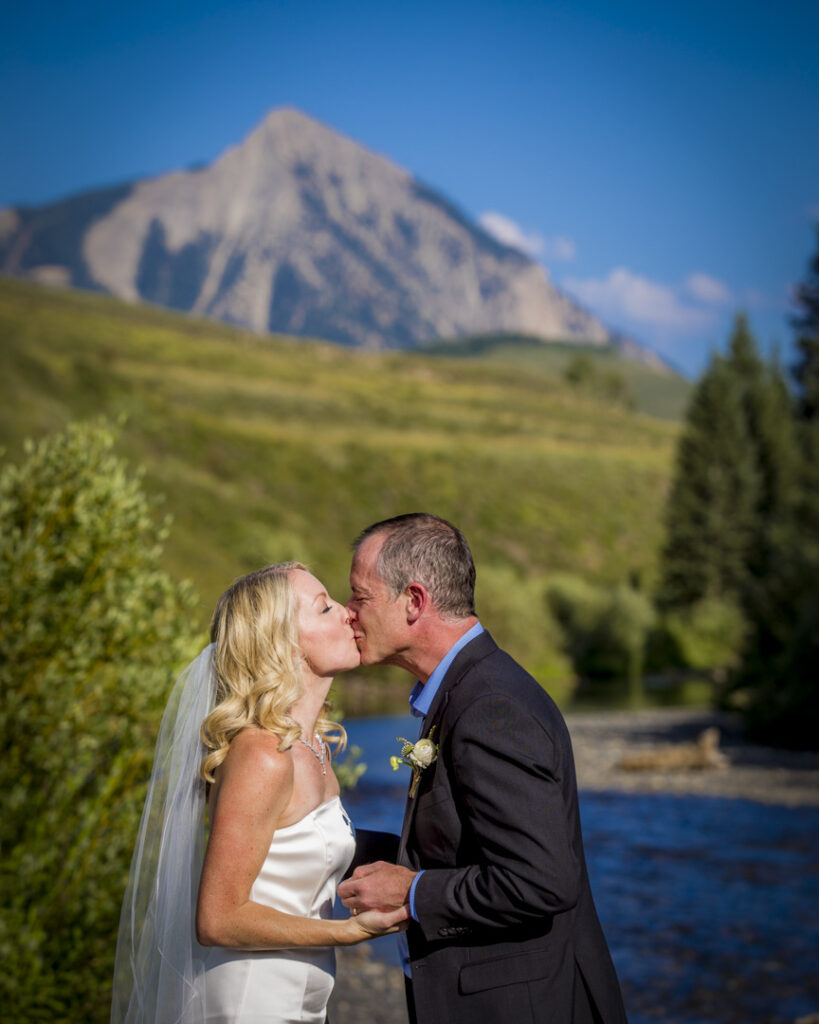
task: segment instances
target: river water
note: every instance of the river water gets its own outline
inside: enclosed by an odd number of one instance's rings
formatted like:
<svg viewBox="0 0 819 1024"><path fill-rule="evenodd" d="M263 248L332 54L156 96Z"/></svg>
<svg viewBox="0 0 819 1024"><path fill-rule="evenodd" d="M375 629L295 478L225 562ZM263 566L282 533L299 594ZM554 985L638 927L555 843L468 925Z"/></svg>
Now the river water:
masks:
<svg viewBox="0 0 819 1024"><path fill-rule="evenodd" d="M631 1024L791 1024L800 1017L819 1012L819 808L788 808L732 799L580 792L585 848L595 901L621 982ZM345 794L345 803L357 827L400 831L409 769L391 770L388 757L399 752L396 736L417 737L418 720L408 717L345 721L351 744L361 747L367 771L354 790ZM377 955L398 963L392 936L374 943Z"/></svg>

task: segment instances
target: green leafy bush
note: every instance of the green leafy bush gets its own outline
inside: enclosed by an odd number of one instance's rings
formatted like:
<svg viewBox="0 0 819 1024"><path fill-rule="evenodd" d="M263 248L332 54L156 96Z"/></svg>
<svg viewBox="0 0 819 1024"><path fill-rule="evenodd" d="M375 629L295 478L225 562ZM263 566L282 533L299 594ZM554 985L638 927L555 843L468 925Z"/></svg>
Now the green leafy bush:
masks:
<svg viewBox="0 0 819 1024"><path fill-rule="evenodd" d="M547 604L563 630L566 650L579 676L599 680L627 680L635 684L641 679L646 642L655 621L655 612L649 598L624 583L610 588L594 585L578 577L566 575L551 579L546 591Z"/></svg>
<svg viewBox="0 0 819 1024"><path fill-rule="evenodd" d="M746 618L735 601L706 598L694 604L666 612L661 615L651 640L649 658L652 667L660 669L679 668L705 672L719 676L737 667L740 662L748 628Z"/></svg>
<svg viewBox="0 0 819 1024"><path fill-rule="evenodd" d="M363 752L362 748L356 745L352 745L346 749L343 757L333 763L333 769L342 791L354 788L362 775L366 772L367 766L361 759Z"/></svg>
<svg viewBox="0 0 819 1024"><path fill-rule="evenodd" d="M584 391L605 401L631 408L634 404L626 377L616 369L604 366L588 352L580 352L569 360L564 370L564 379L573 387L579 391Z"/></svg>
<svg viewBox="0 0 819 1024"><path fill-rule="evenodd" d="M174 583L159 567L165 528L158 526L139 480L113 451L114 433L106 424L72 425L63 433L26 447L22 464L5 466L0 474L0 686L2 690L0 784L4 805L0 820L0 959L0 1004L10 1021L107 1021L110 983L120 906L161 710L177 669L192 653L189 630L194 599L190 587Z"/></svg>
<svg viewBox="0 0 819 1024"><path fill-rule="evenodd" d="M571 663L562 650L562 635L561 630L544 601L544 580L539 577L525 577L510 566L490 565L478 567L476 595L477 610L483 625L492 633L499 644L522 664L549 692L556 701L563 702L570 694L574 684L574 674Z"/></svg>

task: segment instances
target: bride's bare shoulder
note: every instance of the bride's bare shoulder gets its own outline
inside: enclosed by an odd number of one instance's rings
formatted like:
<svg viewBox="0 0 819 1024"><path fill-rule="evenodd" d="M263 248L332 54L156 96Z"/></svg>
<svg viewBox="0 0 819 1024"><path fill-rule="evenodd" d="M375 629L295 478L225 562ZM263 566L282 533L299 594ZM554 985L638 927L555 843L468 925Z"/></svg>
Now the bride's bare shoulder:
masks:
<svg viewBox="0 0 819 1024"><path fill-rule="evenodd" d="M275 753L288 753L288 751L280 751L281 739L276 733L254 724L243 728L231 739L230 750L239 749L247 751L257 751L262 754L271 751Z"/></svg>
<svg viewBox="0 0 819 1024"><path fill-rule="evenodd" d="M292 749L281 750L281 738L273 733L255 726L250 726L243 729L233 737L225 761L220 765L224 775L250 772L261 781L272 782L292 782L293 772Z"/></svg>
<svg viewBox="0 0 819 1024"><path fill-rule="evenodd" d="M226 822L240 823L242 829L269 828L271 835L278 822L289 807L294 794L294 774L292 753L288 750L281 750L279 737L262 729L247 727L234 737L224 760L214 771L215 781L210 792L209 802L212 826L218 830L225 827Z"/></svg>

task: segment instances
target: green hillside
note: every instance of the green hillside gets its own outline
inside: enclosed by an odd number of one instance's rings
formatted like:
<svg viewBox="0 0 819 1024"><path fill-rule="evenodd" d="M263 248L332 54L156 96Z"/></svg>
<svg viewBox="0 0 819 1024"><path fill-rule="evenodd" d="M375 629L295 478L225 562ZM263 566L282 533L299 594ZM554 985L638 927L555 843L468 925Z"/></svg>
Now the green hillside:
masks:
<svg viewBox="0 0 819 1024"><path fill-rule="evenodd" d="M551 377L564 377L579 355L588 359L599 376L609 374L620 378L631 407L640 412L674 421L682 420L691 390L691 383L673 370L663 373L646 365L624 359L612 348L565 342L547 342L531 336L502 334L479 336L435 343L424 348L427 353L440 356L461 358L492 364L500 363Z"/></svg>
<svg viewBox="0 0 819 1024"><path fill-rule="evenodd" d="M472 543L484 581L504 579L514 589L516 579L562 570L613 583L634 572L651 582L661 538L661 510L670 475L677 425L586 397L566 384L558 369L429 355L364 352L280 337L265 337L89 293L49 291L11 280L0 280L0 440L10 460L19 461L24 436L39 437L79 418L125 416L119 449L145 469L148 492L164 495L174 523L166 546L169 570L194 582L201 596L203 625L218 594L237 574L270 561L296 556L309 562L339 596L345 596L350 541L369 521L408 510L429 509L457 521Z"/></svg>

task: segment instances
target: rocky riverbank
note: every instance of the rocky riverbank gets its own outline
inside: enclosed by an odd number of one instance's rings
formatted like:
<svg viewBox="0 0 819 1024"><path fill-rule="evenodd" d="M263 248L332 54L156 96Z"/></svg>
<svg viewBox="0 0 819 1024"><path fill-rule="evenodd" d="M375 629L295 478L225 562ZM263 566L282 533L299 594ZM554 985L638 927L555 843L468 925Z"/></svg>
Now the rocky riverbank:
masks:
<svg viewBox="0 0 819 1024"><path fill-rule="evenodd" d="M819 806L819 754L781 750L752 743L745 738L740 720L732 715L689 709L656 709L633 712L579 712L566 715L574 747L581 798L583 791L616 791L734 798L790 806ZM407 1024L401 970L374 959L368 946L339 951L336 988L330 1004L330 1024ZM679 767L697 763L696 742L706 729L719 730L717 749L721 756L713 759L714 767ZM630 762L641 767L623 767Z"/></svg>
<svg viewBox="0 0 819 1024"><path fill-rule="evenodd" d="M335 988L328 1007L329 1024L408 1024L404 990L403 972L400 967L385 964L373 957L371 947L364 944L356 947L337 950L337 972Z"/></svg>
<svg viewBox="0 0 819 1024"><path fill-rule="evenodd" d="M676 708L626 712L597 712L568 714L567 719L573 743L580 790L617 790L623 792L665 792L680 795L716 796L791 806L819 806L819 753L783 750L747 741L740 718L731 714ZM708 729L718 730L719 765L681 768L682 754L692 752L699 737ZM628 762L642 762L642 767L627 769Z"/></svg>

